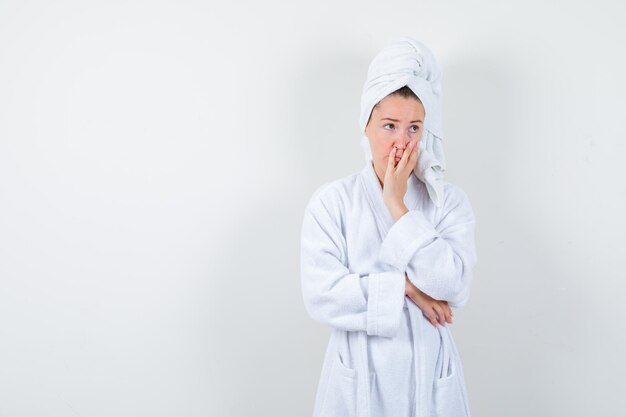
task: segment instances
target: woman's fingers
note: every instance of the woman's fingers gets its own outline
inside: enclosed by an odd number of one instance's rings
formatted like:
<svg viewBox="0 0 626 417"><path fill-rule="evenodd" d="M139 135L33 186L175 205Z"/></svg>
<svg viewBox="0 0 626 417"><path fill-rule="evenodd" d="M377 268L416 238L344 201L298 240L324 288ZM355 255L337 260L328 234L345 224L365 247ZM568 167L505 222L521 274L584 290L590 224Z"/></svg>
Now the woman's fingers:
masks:
<svg viewBox="0 0 626 417"><path fill-rule="evenodd" d="M437 319L435 316L435 311L432 309L429 310L431 311L426 312L426 315L432 324L433 326L437 327Z"/></svg>
<svg viewBox="0 0 626 417"><path fill-rule="evenodd" d="M437 303L436 302L433 306L433 310L437 313L438 319L439 324L444 325L444 322L446 319L444 311L444 309Z"/></svg>
<svg viewBox="0 0 626 417"><path fill-rule="evenodd" d="M413 170L417 161L418 155L418 151L421 138L421 137L414 141L413 147L411 150L407 164L409 168L409 172Z"/></svg>
<svg viewBox="0 0 626 417"><path fill-rule="evenodd" d="M396 152L396 148L395 145L392 149L391 153L390 153L388 158L387 173L391 173L393 172L395 156Z"/></svg>
<svg viewBox="0 0 626 417"><path fill-rule="evenodd" d="M416 141L410 141L401 158L399 162L398 161L397 170L403 171L407 163L409 157L413 150L414 142Z"/></svg>
<svg viewBox="0 0 626 417"><path fill-rule="evenodd" d="M408 296L411 301L421 309L423 314L431 323L436 328L438 323L443 326L445 322L452 323L453 313L451 308L446 300L436 300L424 293L418 288L413 286L409 279L407 274L405 273L406 282L405 287L405 295Z"/></svg>
<svg viewBox="0 0 626 417"><path fill-rule="evenodd" d="M398 163L397 169L402 170L403 174L407 177L414 168L417 160L419 143L420 143L421 137L417 139L410 141L401 159Z"/></svg>
<svg viewBox="0 0 626 417"><path fill-rule="evenodd" d="M446 301L438 301L432 304L431 309L436 316L436 320L437 320L434 324L437 322L441 325L445 325L445 322L452 323L452 318L453 316L452 311Z"/></svg>
<svg viewBox="0 0 626 417"><path fill-rule="evenodd" d="M419 147L419 146L421 138L422 137L418 138L411 153L409 157L409 166L414 167L418 157Z"/></svg>

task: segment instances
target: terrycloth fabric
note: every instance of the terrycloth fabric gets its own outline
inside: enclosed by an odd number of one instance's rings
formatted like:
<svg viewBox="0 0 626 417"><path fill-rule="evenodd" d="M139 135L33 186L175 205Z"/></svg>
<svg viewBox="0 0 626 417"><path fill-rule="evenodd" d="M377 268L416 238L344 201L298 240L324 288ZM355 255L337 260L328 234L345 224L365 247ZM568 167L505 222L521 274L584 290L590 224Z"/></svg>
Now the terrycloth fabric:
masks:
<svg viewBox="0 0 626 417"><path fill-rule="evenodd" d="M448 325L434 327L417 306L404 295L405 273L414 285L435 299L446 300L455 309L468 303L473 268L477 260L474 243L475 218L468 197L460 188L449 183L443 185L442 206L437 208L429 197L425 184L413 176L409 176L404 202L409 211L394 223L384 203L380 184L371 161L359 172L323 185L314 192L305 210L301 232L301 279L304 304L309 316L332 329L315 398L313 417L469 417L470 413L460 357Z"/></svg>
<svg viewBox="0 0 626 417"><path fill-rule="evenodd" d="M391 93L406 85L419 97L425 108L424 130L420 141L418 161L413 172L426 186L430 197L438 208L442 205L445 163L442 141L443 136L442 115L442 72L432 52L422 43L409 37L399 37L390 42L374 57L369 66L361 97L360 128L363 134L360 145L365 154L366 161L373 160L368 139L365 135L365 129L373 108L378 102Z"/></svg>

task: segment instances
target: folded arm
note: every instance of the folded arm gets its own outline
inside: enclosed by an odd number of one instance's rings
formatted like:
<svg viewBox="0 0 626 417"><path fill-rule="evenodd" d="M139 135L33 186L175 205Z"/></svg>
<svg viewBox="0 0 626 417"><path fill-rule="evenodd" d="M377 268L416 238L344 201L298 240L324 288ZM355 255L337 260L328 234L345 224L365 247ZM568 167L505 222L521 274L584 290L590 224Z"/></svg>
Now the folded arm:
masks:
<svg viewBox="0 0 626 417"><path fill-rule="evenodd" d="M301 271L302 291L305 307L309 315L315 320L335 328L351 331L365 331L370 335L392 337L398 332L405 296L405 273L398 270L361 275L350 272L346 266L347 252L345 237L341 231L341 211L332 205L332 199L324 200L316 193L307 206L305 211L301 233Z"/></svg>
<svg viewBox="0 0 626 417"><path fill-rule="evenodd" d="M406 271L409 280L422 291L435 299L448 301L451 307L457 308L465 305L469 298L473 268L477 261L474 236L475 226L475 218L467 195L459 187L453 187L449 191L444 204L441 217L435 226L420 210L409 210L392 225L382 243L379 254L379 260L393 266L400 271Z"/></svg>

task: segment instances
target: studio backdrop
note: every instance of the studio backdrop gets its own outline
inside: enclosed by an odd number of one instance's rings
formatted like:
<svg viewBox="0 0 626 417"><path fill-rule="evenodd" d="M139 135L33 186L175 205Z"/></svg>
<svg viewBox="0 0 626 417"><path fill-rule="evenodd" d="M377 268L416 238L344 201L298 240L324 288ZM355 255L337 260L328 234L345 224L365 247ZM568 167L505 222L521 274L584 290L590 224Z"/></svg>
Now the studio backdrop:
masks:
<svg viewBox="0 0 626 417"><path fill-rule="evenodd" d="M443 119L446 179L466 191L476 215L477 263L468 304L456 310L451 330L462 357L470 405L473 416L618 416L626 407L621 376L626 370L622 355L626 256L623 240L626 229L625 99L624 6L619 2L489 1L339 2L218 2L168 1L82 2L6 1L0 2L0 417L310 416L330 329L307 316L302 299L300 269L300 232L306 203L318 186L360 171L364 163L359 126L359 100L369 61L394 36L411 36L427 44L443 70Z"/></svg>

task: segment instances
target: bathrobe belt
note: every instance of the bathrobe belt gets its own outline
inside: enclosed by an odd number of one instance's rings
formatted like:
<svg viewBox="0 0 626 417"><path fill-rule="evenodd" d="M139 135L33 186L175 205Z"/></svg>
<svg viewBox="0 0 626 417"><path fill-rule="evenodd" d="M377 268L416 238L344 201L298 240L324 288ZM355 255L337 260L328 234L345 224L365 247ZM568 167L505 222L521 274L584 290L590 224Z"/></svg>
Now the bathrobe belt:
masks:
<svg viewBox="0 0 626 417"><path fill-rule="evenodd" d="M418 315L422 314L420 309L411 302L405 300L408 308L413 337L413 341L415 385L414 412L414 417L430 416L430 412L429 408L430 404L423 379L421 376L426 368L424 363L426 356L423 348L423 343L422 332L419 328L423 323ZM360 417L370 417L370 389L371 391L369 374L370 374L368 357L367 342L367 335L365 331L349 332L349 337L356 340L350 340L359 348L358 353L360 357L357 363L361 366L360 373L363 377L359 379L359 384L357 391L360 395L357 396L357 415Z"/></svg>

